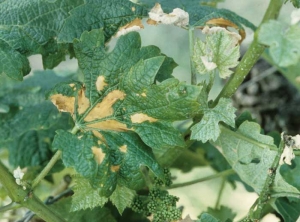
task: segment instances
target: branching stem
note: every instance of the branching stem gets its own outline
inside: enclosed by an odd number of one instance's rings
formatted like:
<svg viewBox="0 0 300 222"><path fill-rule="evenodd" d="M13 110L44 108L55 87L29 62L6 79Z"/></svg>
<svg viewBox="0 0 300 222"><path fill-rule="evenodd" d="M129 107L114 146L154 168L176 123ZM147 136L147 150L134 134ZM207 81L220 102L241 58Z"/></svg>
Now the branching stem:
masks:
<svg viewBox="0 0 300 222"><path fill-rule="evenodd" d="M182 187L191 185L202 182L217 178L222 177L228 176L236 173L235 172L233 169L229 169L213 175L202 178L187 182L176 184L173 185L168 188L168 189L172 189Z"/></svg>
<svg viewBox="0 0 300 222"><path fill-rule="evenodd" d="M1 207L0 208L0 212L4 212L9 210L13 210L21 207L21 205L14 202L11 202L11 203L5 206Z"/></svg>

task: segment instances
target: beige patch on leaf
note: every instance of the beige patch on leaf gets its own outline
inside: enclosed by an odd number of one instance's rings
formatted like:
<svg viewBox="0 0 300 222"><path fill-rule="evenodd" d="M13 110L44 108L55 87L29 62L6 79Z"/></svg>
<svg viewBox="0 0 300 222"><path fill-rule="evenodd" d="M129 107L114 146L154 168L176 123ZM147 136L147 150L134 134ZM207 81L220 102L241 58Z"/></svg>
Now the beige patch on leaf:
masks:
<svg viewBox="0 0 300 222"><path fill-rule="evenodd" d="M118 172L120 168L120 165L114 165L116 166L111 166L111 171L114 172Z"/></svg>
<svg viewBox="0 0 300 222"><path fill-rule="evenodd" d="M108 85L105 81L105 77L101 75L101 76L98 77L96 83L96 87L98 91L100 91L104 89L104 87Z"/></svg>
<svg viewBox="0 0 300 222"><path fill-rule="evenodd" d="M114 113L114 111L112 107L118 100L123 100L125 97L125 93L119 90L113 90L99 103L93 108L85 118L84 120L87 122L94 121L92 120L101 119L110 116Z"/></svg>
<svg viewBox="0 0 300 222"><path fill-rule="evenodd" d="M87 127L93 128L101 130L110 130L117 131L121 132L129 130L126 125L127 124L124 124L115 120L104 120L106 121L96 122L98 123L87 124Z"/></svg>
<svg viewBox="0 0 300 222"><path fill-rule="evenodd" d="M147 115L143 113L137 113L132 115L131 116L131 122L134 123L141 123L147 121L151 122L155 122L158 120L154 118Z"/></svg>
<svg viewBox="0 0 300 222"><path fill-rule="evenodd" d="M122 35L124 35L128 33L133 31L137 31L144 28L143 23L142 25L142 20L138 18L135 19L129 23L119 28L119 29L115 36L118 37Z"/></svg>
<svg viewBox="0 0 300 222"><path fill-rule="evenodd" d="M89 100L85 95L85 91L86 90L82 89L78 92L78 113L81 114L82 114L89 108L90 104Z"/></svg>
<svg viewBox="0 0 300 222"><path fill-rule="evenodd" d="M74 112L74 107L75 99L76 98L72 97L65 96L61 94L55 94L50 97L51 102L56 106L59 111L64 112L68 112L72 114L73 116Z"/></svg>
<svg viewBox="0 0 300 222"><path fill-rule="evenodd" d="M97 147L93 147L91 148L92 150L93 155L94 153L94 157L96 161L99 165L102 163L105 158L106 154L102 152L102 149Z"/></svg>
<svg viewBox="0 0 300 222"><path fill-rule="evenodd" d="M121 152L126 153L127 151L127 145L122 145L119 149Z"/></svg>

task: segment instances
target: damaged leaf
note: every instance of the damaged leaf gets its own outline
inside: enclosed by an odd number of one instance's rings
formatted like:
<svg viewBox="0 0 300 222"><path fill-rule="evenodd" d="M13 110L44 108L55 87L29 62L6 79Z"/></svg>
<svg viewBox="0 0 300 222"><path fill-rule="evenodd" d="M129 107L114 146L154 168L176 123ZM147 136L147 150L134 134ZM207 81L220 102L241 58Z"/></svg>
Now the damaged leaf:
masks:
<svg viewBox="0 0 300 222"><path fill-rule="evenodd" d="M86 3L74 9L70 12L70 16L66 20L58 36L58 41L72 43L74 38L79 38L84 31L89 31L95 29L103 29L105 37L105 41L109 40L111 37L117 33L119 29L124 29L124 26L132 26L132 22L143 17L147 15L147 11L143 7L133 3L133 2L126 0L112 0L108 1L104 0L85 0ZM141 27L140 23L137 27Z"/></svg>
<svg viewBox="0 0 300 222"><path fill-rule="evenodd" d="M69 112L72 116L76 125L84 134L79 136L60 131L55 138L54 146L63 151L62 158L65 164L74 168L82 175L89 179L94 187L100 186L103 194L109 196L115 189L117 185L125 186L131 189L140 188L143 184L143 177L140 171L140 166L146 166L152 170L156 176L162 177L162 171L154 157L153 152L158 161L163 161L162 157L177 147L184 147L185 143L181 134L172 125L173 121L186 119L191 117L197 113L200 105L198 101L200 90L199 86L191 86L174 79L168 79L156 84L155 80L165 60L165 56L161 55L154 47L150 46L141 48L138 33L130 33L121 37L113 51L108 54L104 49L104 45L100 44L104 37L102 31L96 30L90 32L85 32L80 40L75 41L75 52L79 61L79 65L84 74L84 83L76 82L59 83L47 96L61 112Z"/></svg>
<svg viewBox="0 0 300 222"><path fill-rule="evenodd" d="M193 58L197 71L201 74L210 74L219 73L221 78L225 78L229 76L234 72L229 69L234 67L238 64L238 60L240 56L239 49L239 44L238 44L241 38L237 33L227 31L225 28L215 27L211 28L205 27L202 32L206 35L205 43L199 39L196 40L194 53Z"/></svg>
<svg viewBox="0 0 300 222"><path fill-rule="evenodd" d="M224 156L243 181L252 187L257 193L261 192L275 157L278 153L277 148L274 144L273 138L271 137L260 134L260 128L257 123L245 121L239 127L236 131L232 131L224 127L221 128L221 133L217 141L218 148L222 149ZM279 173L279 169L277 169L272 191L277 192L287 192L300 193L296 188L286 182Z"/></svg>

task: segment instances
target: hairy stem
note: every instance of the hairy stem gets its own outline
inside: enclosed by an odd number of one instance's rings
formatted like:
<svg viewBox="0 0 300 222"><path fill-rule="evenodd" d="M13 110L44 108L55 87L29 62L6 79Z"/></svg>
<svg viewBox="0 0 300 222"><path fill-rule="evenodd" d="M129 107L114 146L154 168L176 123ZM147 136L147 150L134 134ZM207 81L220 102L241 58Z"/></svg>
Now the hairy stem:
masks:
<svg viewBox="0 0 300 222"><path fill-rule="evenodd" d="M0 181L3 186L7 192L8 196L12 199L12 201L35 212L39 217L48 222L60 222L65 221L58 214L50 209L39 199L30 191L23 190L22 186L20 186L15 182L15 178L13 176L9 171L3 164L0 160Z"/></svg>
<svg viewBox="0 0 300 222"><path fill-rule="evenodd" d="M173 185L168 188L168 189L172 189L186 186L192 185L197 183L202 182L213 179L220 177L223 177L228 176L236 173L235 172L233 169L229 169L213 175L202 178L187 182L176 184Z"/></svg>
<svg viewBox="0 0 300 222"><path fill-rule="evenodd" d="M250 70L260 57L264 50L265 50L265 46L258 43L257 35L261 25L271 19L276 19L283 4L283 0L271 0L268 7L263 19L260 25L256 31L254 37L254 39L249 48L243 57L241 61L237 67L235 72L228 81L214 102L213 105L214 106L218 103L219 99L223 97L228 98L232 96L243 81L245 77L246 77Z"/></svg>
<svg viewBox="0 0 300 222"><path fill-rule="evenodd" d="M31 188L33 189L34 188L39 184L50 171L58 160L60 159L62 151L58 150L51 159L48 163L36 178L33 180ZM75 126L72 130L71 133L74 134L79 130L78 127Z"/></svg>
<svg viewBox="0 0 300 222"><path fill-rule="evenodd" d="M266 179L262 190L260 193L258 198L256 210L251 214L250 215L250 219L254 220L259 220L261 219L263 210L266 204L267 204L271 197L271 191L274 180L276 175L276 171L279 165L280 158L283 151L284 144L283 140L279 146L278 154L276 155L272 164L269 170L268 174Z"/></svg>
<svg viewBox="0 0 300 222"><path fill-rule="evenodd" d="M192 85L196 85L197 83L197 79L195 67L193 60L194 48L194 27L189 27L189 45L190 59L191 75L191 83Z"/></svg>

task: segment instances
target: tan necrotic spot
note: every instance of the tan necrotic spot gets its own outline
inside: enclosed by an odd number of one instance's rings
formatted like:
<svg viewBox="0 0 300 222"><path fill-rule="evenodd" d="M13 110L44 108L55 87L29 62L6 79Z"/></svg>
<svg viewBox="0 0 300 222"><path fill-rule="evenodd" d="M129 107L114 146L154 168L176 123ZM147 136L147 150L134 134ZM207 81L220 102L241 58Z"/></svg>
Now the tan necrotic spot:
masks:
<svg viewBox="0 0 300 222"><path fill-rule="evenodd" d="M87 122L92 121L97 119L101 119L112 115L114 111L112 107L118 100L123 100L125 97L125 93L119 90L113 90L99 103L95 106L85 118L84 120Z"/></svg>
<svg viewBox="0 0 300 222"><path fill-rule="evenodd" d="M131 116L131 122L134 123L141 123L147 121L151 122L155 122L158 120L154 118L142 113L137 113L132 115Z"/></svg>
<svg viewBox="0 0 300 222"><path fill-rule="evenodd" d="M109 85L105 82L105 77L101 75L101 76L98 77L96 83L96 89L99 91L103 90L105 86Z"/></svg>
<svg viewBox="0 0 300 222"><path fill-rule="evenodd" d="M87 124L87 127L96 128L96 129L105 130L121 131L125 131L129 130L126 125L126 124L121 123L115 120L106 120L97 123Z"/></svg>
<svg viewBox="0 0 300 222"><path fill-rule="evenodd" d="M85 91L86 90L82 89L78 92L78 112L79 114L83 114L90 106L90 104L89 100L85 95Z"/></svg>
<svg viewBox="0 0 300 222"><path fill-rule="evenodd" d="M99 165L102 163L105 158L105 156L106 154L102 152L102 149L97 147L93 147L91 148L92 150L93 155L94 153L94 157L96 161Z"/></svg>
<svg viewBox="0 0 300 222"><path fill-rule="evenodd" d="M65 96L61 94L55 94L50 97L52 103L56 106L59 111L64 112L68 112L72 114L73 116L74 112L74 107L75 99L76 98L72 97Z"/></svg>
<svg viewBox="0 0 300 222"><path fill-rule="evenodd" d="M142 97L146 97L146 93L144 91L141 95Z"/></svg>
<svg viewBox="0 0 300 222"><path fill-rule="evenodd" d="M144 28L143 23L142 25L142 20L138 18L135 19L129 23L119 28L119 29L115 36L117 37L123 35L127 34L128 32L137 31Z"/></svg>
<svg viewBox="0 0 300 222"><path fill-rule="evenodd" d="M124 153L128 152L127 151L127 145L123 145L121 146L120 146L119 150Z"/></svg>
<svg viewBox="0 0 300 222"><path fill-rule="evenodd" d="M70 87L72 88L76 85L73 83L69 84Z"/></svg>
<svg viewBox="0 0 300 222"><path fill-rule="evenodd" d="M120 166L118 165L114 165L116 166L111 166L111 171L114 172L118 172L120 168Z"/></svg>

